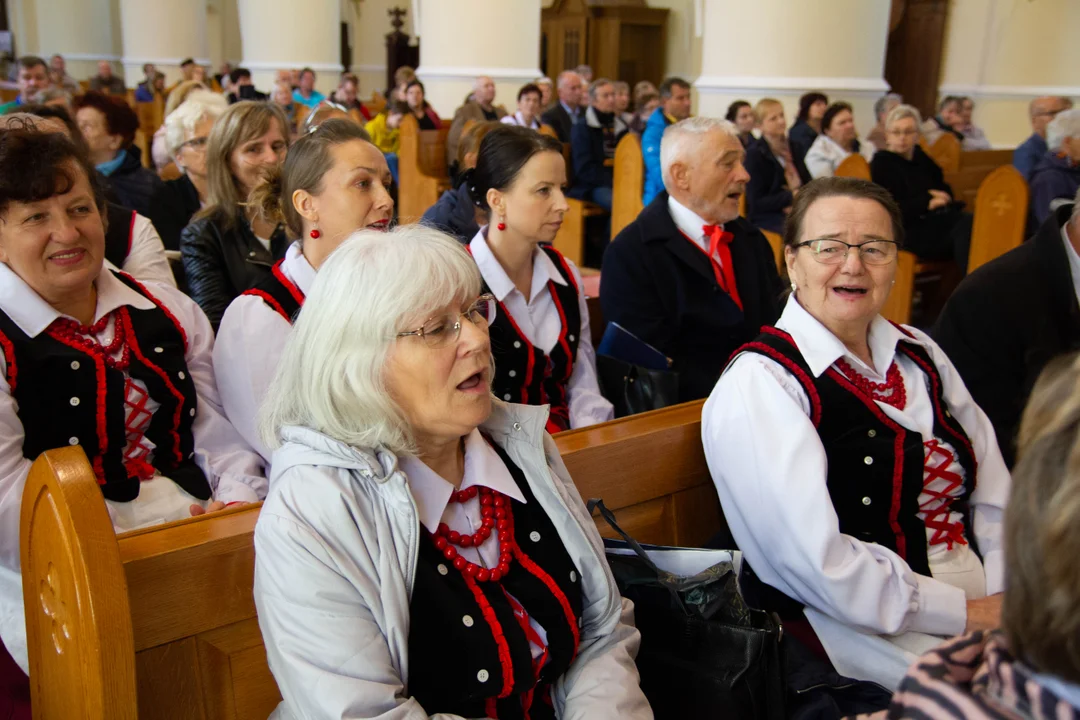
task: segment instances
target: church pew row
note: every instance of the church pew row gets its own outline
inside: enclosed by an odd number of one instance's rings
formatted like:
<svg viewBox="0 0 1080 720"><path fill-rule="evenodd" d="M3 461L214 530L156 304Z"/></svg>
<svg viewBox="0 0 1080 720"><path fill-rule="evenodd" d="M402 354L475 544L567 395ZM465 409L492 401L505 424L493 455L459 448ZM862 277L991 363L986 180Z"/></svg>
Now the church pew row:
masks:
<svg viewBox="0 0 1080 720"><path fill-rule="evenodd" d="M417 222L428 208L435 204L442 192L450 188L446 155L446 145L449 127L444 126L436 130L420 130L416 119L407 113L400 124L398 217L401 223Z"/></svg>
<svg viewBox="0 0 1080 720"><path fill-rule="evenodd" d="M25 489L20 531L34 717L106 720L250 720L266 718L281 698L267 664L252 594L254 558L253 533L261 506L252 505L115 536L96 481L80 447L48 451L35 462ZM723 519L702 451L699 432L702 400L560 434L555 439L583 498L602 497L627 530L644 542L700 545L719 530Z"/></svg>

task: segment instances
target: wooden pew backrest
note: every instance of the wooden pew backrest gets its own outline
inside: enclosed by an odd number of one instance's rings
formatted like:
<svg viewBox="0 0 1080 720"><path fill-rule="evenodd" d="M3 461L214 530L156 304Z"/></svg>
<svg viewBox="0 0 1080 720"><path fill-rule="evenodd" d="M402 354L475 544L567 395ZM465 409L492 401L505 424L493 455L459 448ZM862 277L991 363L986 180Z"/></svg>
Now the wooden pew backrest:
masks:
<svg viewBox="0 0 1080 720"><path fill-rule="evenodd" d="M915 269L919 259L912 253L904 250L899 252L897 269L894 282L880 314L886 319L901 324L909 324L911 317L912 302L914 291Z"/></svg>
<svg viewBox="0 0 1080 720"><path fill-rule="evenodd" d="M621 230L634 221L643 208L643 182L644 172L640 138L634 133L628 131L619 142L615 151L613 178L613 196L611 216L611 238L615 238Z"/></svg>
<svg viewBox="0 0 1080 720"><path fill-rule="evenodd" d="M1022 175L1010 164L1005 164L992 171L982 182L978 190L967 269L968 273L1023 243L1028 211L1028 187Z"/></svg>
<svg viewBox="0 0 1080 720"><path fill-rule="evenodd" d="M418 222L425 211L437 201L440 193L449 188L450 181L447 174L446 151L447 127L431 130L420 131L417 120L410 113L403 118L400 128L398 217L402 223Z"/></svg>
<svg viewBox="0 0 1080 720"><path fill-rule="evenodd" d="M867 181L871 180L871 173L869 164L863 156L858 153L852 153L838 165L835 174L838 177L848 177L862 179Z"/></svg>
<svg viewBox="0 0 1080 720"><path fill-rule="evenodd" d="M929 148L928 153L945 173L954 172L960 169L961 143L951 132L944 132Z"/></svg>

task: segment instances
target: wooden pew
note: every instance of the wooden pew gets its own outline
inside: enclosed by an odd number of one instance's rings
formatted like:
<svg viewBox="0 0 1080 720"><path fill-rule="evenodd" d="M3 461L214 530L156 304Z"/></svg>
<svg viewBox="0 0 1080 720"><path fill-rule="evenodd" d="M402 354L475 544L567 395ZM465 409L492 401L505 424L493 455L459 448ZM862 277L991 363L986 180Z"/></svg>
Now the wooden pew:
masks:
<svg viewBox="0 0 1080 720"><path fill-rule="evenodd" d="M852 153L838 165L835 174L838 177L848 177L861 179L869 181L871 180L870 166L866 159L858 153Z"/></svg>
<svg viewBox="0 0 1080 720"><path fill-rule="evenodd" d="M562 224L551 245L580 268L585 266L586 218L604 215L604 210L594 203L567 197L569 209L564 215ZM563 154L566 167L567 187L573 184L573 168L569 143L563 143Z"/></svg>
<svg viewBox="0 0 1080 720"><path fill-rule="evenodd" d="M399 192L398 213L401 223L417 222L428 208L435 204L442 192L449 189L450 183L446 161L446 141L449 129L445 126L436 130L420 131L416 118L408 114L402 120L400 129L399 170Z"/></svg>
<svg viewBox="0 0 1080 720"><path fill-rule="evenodd" d="M1011 166L1013 150L989 150L961 152L958 170L945 173L945 181L951 186L955 198L966 203L966 209L973 212L976 210L979 189L984 180L996 169L1003 166Z"/></svg>
<svg viewBox="0 0 1080 720"><path fill-rule="evenodd" d="M80 447L47 451L35 462L26 486L21 521L21 549L35 719L76 718L83 720L265 719L281 699L267 663L252 596L254 559L253 532L261 506L252 505L115 536L92 471ZM700 545L722 528L722 516L700 443L701 400L557 435L556 442L583 498L602 497L628 531L644 542ZM601 534L611 535L600 520Z"/></svg>
<svg viewBox="0 0 1080 720"><path fill-rule="evenodd" d="M644 172L640 138L633 132L625 134L617 146L614 161L613 199L611 217L611 237L613 238L624 228L636 219L643 208Z"/></svg>
<svg viewBox="0 0 1080 720"><path fill-rule="evenodd" d="M960 169L961 143L952 133L944 132L931 146L921 142L924 149L945 173L954 172Z"/></svg>

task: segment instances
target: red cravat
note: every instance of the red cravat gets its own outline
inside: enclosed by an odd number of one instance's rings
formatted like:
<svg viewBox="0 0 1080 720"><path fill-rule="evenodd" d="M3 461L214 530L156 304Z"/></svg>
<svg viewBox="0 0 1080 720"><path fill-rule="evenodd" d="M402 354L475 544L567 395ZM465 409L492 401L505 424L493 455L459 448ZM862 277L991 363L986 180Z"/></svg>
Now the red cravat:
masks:
<svg viewBox="0 0 1080 720"><path fill-rule="evenodd" d="M709 248L708 253L718 285L719 284L742 311L743 305L738 293L731 255L729 246L733 239L733 234L725 231L721 225L705 225L702 230L709 239ZM719 264L716 257L720 259Z"/></svg>

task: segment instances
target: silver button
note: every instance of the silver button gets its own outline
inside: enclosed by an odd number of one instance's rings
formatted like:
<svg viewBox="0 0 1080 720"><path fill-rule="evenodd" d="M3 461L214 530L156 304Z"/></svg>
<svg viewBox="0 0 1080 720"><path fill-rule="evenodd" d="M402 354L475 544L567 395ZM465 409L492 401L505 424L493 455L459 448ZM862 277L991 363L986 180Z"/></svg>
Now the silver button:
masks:
<svg viewBox="0 0 1080 720"><path fill-rule="evenodd" d="M578 577L576 571L571 571L570 576L570 581L573 583L577 582Z"/></svg>
<svg viewBox="0 0 1080 720"><path fill-rule="evenodd" d="M508 393L504 395L503 398L506 401L510 401L511 399L511 395Z"/></svg>
<svg viewBox="0 0 1080 720"><path fill-rule="evenodd" d="M521 342L519 341L514 341L514 348L517 349L521 348Z"/></svg>
<svg viewBox="0 0 1080 720"><path fill-rule="evenodd" d="M80 365L79 361L72 361L70 366L72 370L76 370L80 369Z"/></svg>
<svg viewBox="0 0 1080 720"><path fill-rule="evenodd" d="M868 437L872 438L876 437L877 433L875 429L871 429L867 432Z"/></svg>
<svg viewBox="0 0 1080 720"><path fill-rule="evenodd" d="M189 414L191 417L195 417L196 413L196 409L195 408L191 408L189 412Z"/></svg>
<svg viewBox="0 0 1080 720"><path fill-rule="evenodd" d="M80 403L80 399L77 397L72 397L70 400L70 405L74 407L77 407Z"/></svg>
<svg viewBox="0 0 1080 720"><path fill-rule="evenodd" d="M867 455L864 459L864 463L869 466L870 465L872 465L874 461L872 457Z"/></svg>
<svg viewBox="0 0 1080 720"><path fill-rule="evenodd" d="M868 506L872 503L871 498L867 497L862 498L862 502L864 506Z"/></svg>
<svg viewBox="0 0 1080 720"><path fill-rule="evenodd" d="M256 252L254 251L250 251L249 253L249 257L253 257L256 256Z"/></svg>
<svg viewBox="0 0 1080 720"><path fill-rule="evenodd" d="M178 377L181 381L182 380L186 379L186 374L182 371L178 372Z"/></svg>
<svg viewBox="0 0 1080 720"><path fill-rule="evenodd" d="M160 354L164 352L163 348L161 347L155 347L154 350L154 352Z"/></svg>
<svg viewBox="0 0 1080 720"><path fill-rule="evenodd" d="M535 531L530 533L529 537L532 542L539 542L541 538L539 532Z"/></svg>
<svg viewBox="0 0 1080 720"><path fill-rule="evenodd" d="M468 628L471 628L474 624L474 620L469 614L465 614L462 619L463 625Z"/></svg>
<svg viewBox="0 0 1080 720"><path fill-rule="evenodd" d="M517 374L515 370L510 370L508 374L510 378L511 377L516 377L516 373Z"/></svg>
<svg viewBox="0 0 1080 720"><path fill-rule="evenodd" d="M490 677L488 671L485 669L481 669L477 674L477 680L482 683L486 683Z"/></svg>
<svg viewBox="0 0 1080 720"><path fill-rule="evenodd" d="M446 576L448 573L448 569L445 565L441 563L437 565L437 570L440 575Z"/></svg>
<svg viewBox="0 0 1080 720"><path fill-rule="evenodd" d="M516 431L520 431L521 427L520 423L514 422L512 428Z"/></svg>
<svg viewBox="0 0 1080 720"><path fill-rule="evenodd" d="M77 437L73 436L69 438L69 445L74 446L79 444L79 440Z"/></svg>
<svg viewBox="0 0 1080 720"><path fill-rule="evenodd" d="M571 342L575 341L575 335L571 334L568 336L568 340Z"/></svg>

